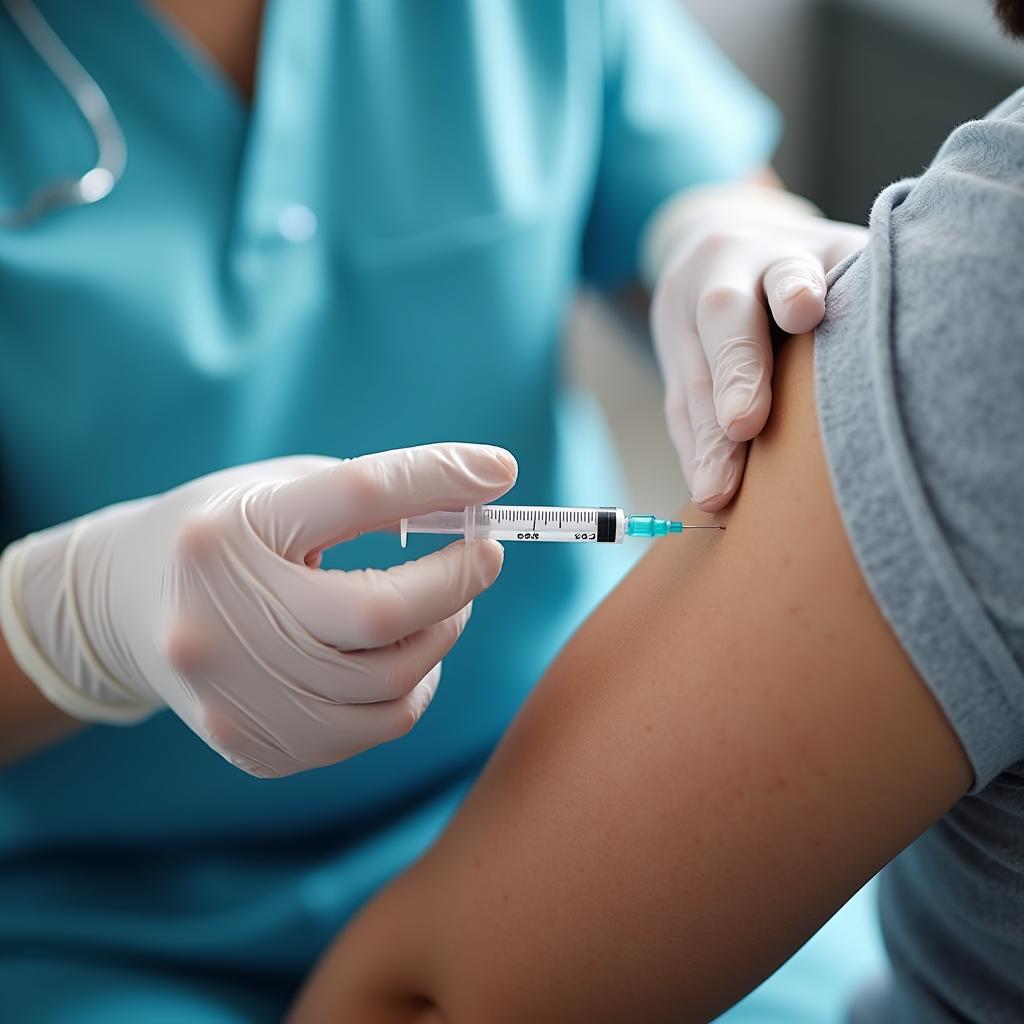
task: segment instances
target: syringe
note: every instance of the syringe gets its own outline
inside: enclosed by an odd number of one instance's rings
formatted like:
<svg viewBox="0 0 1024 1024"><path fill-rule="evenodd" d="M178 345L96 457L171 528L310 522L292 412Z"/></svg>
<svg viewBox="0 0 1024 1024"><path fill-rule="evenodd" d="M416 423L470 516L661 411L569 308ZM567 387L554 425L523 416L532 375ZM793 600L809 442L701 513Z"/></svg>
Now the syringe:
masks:
<svg viewBox="0 0 1024 1024"><path fill-rule="evenodd" d="M685 529L726 529L721 525L688 526L682 522L663 519L648 515L628 515L620 508L566 507L487 505L483 506L468 506L462 511L440 511L403 519L400 523L401 544L404 549L409 533L460 534L468 540L486 538L505 541L596 543L621 543L626 536L651 538L681 532Z"/></svg>

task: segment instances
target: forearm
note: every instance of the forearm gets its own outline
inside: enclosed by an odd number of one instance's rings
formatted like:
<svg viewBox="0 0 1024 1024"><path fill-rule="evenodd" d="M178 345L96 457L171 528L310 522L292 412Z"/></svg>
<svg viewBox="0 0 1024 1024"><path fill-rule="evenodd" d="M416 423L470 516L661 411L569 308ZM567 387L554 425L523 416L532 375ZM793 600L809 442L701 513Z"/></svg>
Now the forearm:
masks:
<svg viewBox="0 0 1024 1024"><path fill-rule="evenodd" d="M0 630L0 766L11 763L34 753L82 728L83 724L60 710L46 699L13 659L3 635Z"/></svg>
<svg viewBox="0 0 1024 1024"><path fill-rule="evenodd" d="M82 728L85 720L75 716L73 708L64 707L54 699L49 684L56 671L39 643L40 637L52 637L62 630L66 632L73 629L68 603L57 600L65 577L63 561L39 562L26 568L28 545L36 541L41 545L53 544L53 539L65 535L68 527L63 526L13 543L0 552L0 766L31 755ZM30 623L25 604L25 585L47 590L52 587L55 594L43 603L47 613L38 634Z"/></svg>

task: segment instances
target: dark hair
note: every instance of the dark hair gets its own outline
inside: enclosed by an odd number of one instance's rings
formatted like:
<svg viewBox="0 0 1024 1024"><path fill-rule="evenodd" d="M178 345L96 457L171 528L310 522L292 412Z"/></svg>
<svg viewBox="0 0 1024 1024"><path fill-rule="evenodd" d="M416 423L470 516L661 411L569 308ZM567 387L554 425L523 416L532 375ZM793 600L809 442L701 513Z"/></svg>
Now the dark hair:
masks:
<svg viewBox="0 0 1024 1024"><path fill-rule="evenodd" d="M993 0L995 13L1005 33L1018 39L1024 39L1024 0Z"/></svg>

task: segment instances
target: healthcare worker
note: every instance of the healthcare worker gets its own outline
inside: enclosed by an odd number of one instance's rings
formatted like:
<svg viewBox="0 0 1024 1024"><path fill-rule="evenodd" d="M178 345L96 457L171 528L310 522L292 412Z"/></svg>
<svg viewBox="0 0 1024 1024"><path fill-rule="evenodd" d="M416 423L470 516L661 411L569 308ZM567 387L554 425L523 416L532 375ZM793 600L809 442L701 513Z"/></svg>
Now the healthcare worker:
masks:
<svg viewBox="0 0 1024 1024"><path fill-rule="evenodd" d="M742 446L767 416L768 315L790 330L812 327L822 313L824 271L857 240L781 190L755 185L778 130L773 109L714 51L671 0L455 0L429 5L391 0L150 1L2 0L0 25L0 542L7 544L0 572L0 989L5 1020L204 1022L275 1019L321 949L362 900L429 845L554 650L620 571L605 551L541 544L508 556L500 586L469 607L501 569L501 551L488 542L452 546L400 568L396 541L385 533L350 540L320 562L323 549L421 510L495 499L518 478L517 498L540 503L606 503L621 491L594 413L561 389L557 344L566 308L581 280L610 290L645 274L686 292L694 317L659 342L672 428L696 499L710 509L729 501L742 467ZM452 438L486 443L415 446Z"/></svg>

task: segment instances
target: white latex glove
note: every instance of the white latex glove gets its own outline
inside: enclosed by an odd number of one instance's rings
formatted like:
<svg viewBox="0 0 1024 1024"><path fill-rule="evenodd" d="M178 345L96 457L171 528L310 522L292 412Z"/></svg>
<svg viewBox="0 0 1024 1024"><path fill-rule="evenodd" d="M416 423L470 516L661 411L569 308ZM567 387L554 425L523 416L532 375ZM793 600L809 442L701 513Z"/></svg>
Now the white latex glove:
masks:
<svg viewBox="0 0 1024 1024"><path fill-rule="evenodd" d="M727 506L740 484L746 457L746 443L763 429L770 410L773 360L769 318L787 334L814 330L824 315L827 272L866 243L867 229L823 219L811 203L778 189L744 184L691 190L661 209L654 217L644 239L644 276L655 288L652 309L652 332L664 379L666 418L694 504L709 512Z"/></svg>
<svg viewBox="0 0 1024 1024"><path fill-rule="evenodd" d="M440 444L370 455L349 461L317 457L282 458L217 472L158 496L118 505L24 539L7 548L0 563L0 622L13 657L50 700L73 716L90 721L133 722L166 705L227 760L255 776L280 776L339 761L408 732L429 704L440 679L440 661L460 635L471 612L470 601L495 580L502 566L502 547L491 540L452 544L440 551L389 570L329 571L318 568L324 548L409 515L493 501L513 484L518 469L510 453L486 445Z"/></svg>

